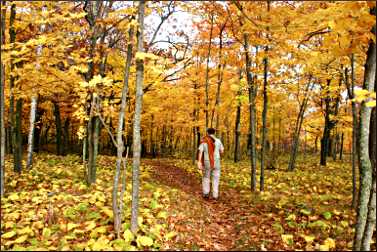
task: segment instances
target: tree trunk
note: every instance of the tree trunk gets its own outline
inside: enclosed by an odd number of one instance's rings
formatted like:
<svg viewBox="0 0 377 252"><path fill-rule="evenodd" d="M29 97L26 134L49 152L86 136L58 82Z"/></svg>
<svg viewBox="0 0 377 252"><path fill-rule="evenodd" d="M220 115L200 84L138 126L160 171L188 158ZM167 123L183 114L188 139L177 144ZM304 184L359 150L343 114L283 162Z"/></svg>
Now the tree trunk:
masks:
<svg viewBox="0 0 377 252"><path fill-rule="evenodd" d="M34 130L35 131L34 136L34 152L38 153L40 150L40 146L42 142L41 135L42 125L41 118L44 112L45 111L37 108L36 117L36 124Z"/></svg>
<svg viewBox="0 0 377 252"><path fill-rule="evenodd" d="M362 241L361 250L366 251L370 251L370 242L372 238L374 229L376 224L376 177L377 173L376 160L376 150L377 146L376 139L376 124L377 120L376 115L376 107L373 107L371 115L370 125L369 142L369 155L373 171L372 172L372 187L369 200L368 207L368 213L366 225ZM376 83L375 81L375 90L377 90Z"/></svg>
<svg viewBox="0 0 377 252"><path fill-rule="evenodd" d="M223 79L223 75L225 64L226 63L222 64L222 58L223 38L223 32L225 28L226 24L226 20L222 26L221 26L219 34L219 51L218 55L219 61L217 69L218 70L217 77L217 90L216 95L215 104L211 119L211 127L212 127L213 120L215 112L216 114L216 125L215 127L217 131L217 134L220 135L219 128L220 120L220 116L219 109L221 101L221 87Z"/></svg>
<svg viewBox="0 0 377 252"><path fill-rule="evenodd" d="M236 162L240 161L240 139L241 127L240 123L241 113L241 103L239 98L241 95L241 83L242 75L242 71L240 68L239 73L239 89L237 95L237 108L236 112L235 129L235 141L234 158L234 162Z"/></svg>
<svg viewBox="0 0 377 252"><path fill-rule="evenodd" d="M309 78L309 80L305 90L305 96L303 99L302 104L301 102L299 113L296 120L294 133L290 157L288 168L289 171L293 171L295 166L295 163L297 155L299 143L299 138L302 125L303 121L303 117L306 109L309 97L308 96L309 91L311 83L311 78Z"/></svg>
<svg viewBox="0 0 377 252"><path fill-rule="evenodd" d="M342 132L341 136L340 145L339 156L339 160L343 160L343 155L344 139L344 132Z"/></svg>
<svg viewBox="0 0 377 252"><path fill-rule="evenodd" d="M365 228L361 244L361 250L364 251L370 251L370 243L372 239L373 234L376 223L376 175L374 175L373 178L372 186L370 194L370 197L368 205L368 213L366 221Z"/></svg>
<svg viewBox="0 0 377 252"><path fill-rule="evenodd" d="M10 110L9 123L11 126L12 143L12 147L14 158L14 170L20 173L22 168L22 146L21 125L21 121L22 105L23 101L20 97L16 103L16 112L14 112L14 94L15 76L12 74L10 74ZM14 49L14 45L16 41L16 32L14 26L14 22L16 18L16 6L14 3L11 5L11 9L9 25L10 26L9 30L10 42L12 45L12 50ZM13 62L14 59L11 55L10 68L10 73L14 73L15 65Z"/></svg>
<svg viewBox="0 0 377 252"><path fill-rule="evenodd" d="M208 50L207 59L206 71L205 84L205 110L206 126L206 130L208 129L209 123L209 117L208 113L209 105L209 65L211 50L212 42L212 38L213 28L214 16L212 12L211 14L211 20L210 33Z"/></svg>
<svg viewBox="0 0 377 252"><path fill-rule="evenodd" d="M266 145L268 136L267 135L268 131L267 127L267 123L268 101L267 89L268 81L268 56L264 56L264 72L263 93L263 101L262 122L262 133L261 154L261 159L260 163L261 167L260 168L261 172L260 177L260 191L264 191L264 171L265 167L266 149ZM266 46L265 48L265 52L267 55L268 51L268 46ZM269 1L267 2L268 6L268 12L270 7L270 2Z"/></svg>
<svg viewBox="0 0 377 252"><path fill-rule="evenodd" d="M119 201L117 195L119 185L120 169L122 161L124 149L123 136L123 128L126 109L128 92L129 84L129 79L131 63L132 55L132 43L128 43L127 48L127 55L124 73L124 84L122 90L120 111L118 117L118 124L116 142L117 140L117 152L116 169L114 178L114 182L112 194L112 203L114 219L114 229L117 234L117 238L120 239L121 225L121 214L118 202ZM129 28L129 39L131 42L133 35L133 28ZM126 175L125 172L123 175L124 180ZM123 200L123 198L120 198L121 203Z"/></svg>
<svg viewBox="0 0 377 252"><path fill-rule="evenodd" d="M352 112L352 153L351 152L352 158L352 189L353 187L352 194L352 207L355 208L357 207L357 179L356 168L358 161L358 150L357 146L358 132L358 123L359 125L358 119L357 110L355 101L353 101L354 97L355 76L354 65L354 54L352 54L351 57L351 86L349 85L348 80L348 70L346 67L345 71L346 79L345 81L347 88L349 99L351 100Z"/></svg>
<svg viewBox="0 0 377 252"><path fill-rule="evenodd" d="M56 151L57 155L61 155L63 154L62 141L62 128L60 110L59 105L57 102L53 102L54 108L54 112L56 131Z"/></svg>
<svg viewBox="0 0 377 252"><path fill-rule="evenodd" d="M256 132L256 110L255 105L256 89L257 87L254 82L253 78L251 74L251 59L249 53L249 46L248 35L244 34L244 45L245 52L246 74L249 92L249 104L250 116L249 121L250 125L249 130L250 128L250 150L251 172L251 191L255 191L256 189Z"/></svg>
<svg viewBox="0 0 377 252"><path fill-rule="evenodd" d="M360 134L359 139L360 161L359 165L360 173L360 178L359 201L357 212L357 218L353 248L354 250L358 250L362 249L362 240L365 239L364 234L367 221L368 211L368 205L370 198L372 186L372 167L369 155L369 142L370 126L371 108L365 105L366 101L361 102L359 132ZM374 88L376 69L376 44L372 41L370 41L367 53L367 59L365 65L365 69L363 89L373 92ZM375 7L371 9L371 14L375 16ZM374 34L376 30L375 24L371 30ZM364 243L371 241L365 241Z"/></svg>
<svg viewBox="0 0 377 252"><path fill-rule="evenodd" d="M96 160L98 152L98 139L100 127L100 120L98 116L94 116L89 120L88 127L88 183L91 184L96 182ZM97 102L95 98L93 98L92 106L96 106L96 102Z"/></svg>
<svg viewBox="0 0 377 252"><path fill-rule="evenodd" d="M16 103L16 107L15 124L13 140L14 144L14 170L19 173L21 173L22 167L22 135L21 131L22 115L22 111L23 99L19 98Z"/></svg>
<svg viewBox="0 0 377 252"><path fill-rule="evenodd" d="M330 101L329 92L327 89L326 93L327 92L325 99L324 97L325 105L325 125L322 138L321 139L321 153L320 164L324 166L326 166L327 156L329 155L330 151L329 152L330 146L330 134L333 123L330 119L330 112L331 114L330 105ZM329 78L327 81L327 87L329 90L331 80Z"/></svg>
<svg viewBox="0 0 377 252"><path fill-rule="evenodd" d="M199 145L200 141L200 129L198 125L199 117L199 105L200 101L199 100L198 93L199 73L199 57L197 57L196 60L196 79L194 82L194 101L193 120L193 137L192 156L193 164L197 158L197 149Z"/></svg>
<svg viewBox="0 0 377 252"><path fill-rule="evenodd" d="M138 58L136 62L136 83L135 106L134 122L133 137L133 161L132 184L132 195L131 218L131 231L136 234L138 227L138 212L139 190L139 172L140 160L141 142L140 129L143 95L144 71L144 64L143 59ZM141 0L139 3L138 12L138 25L139 23L137 34L137 50L140 54L144 52L143 43L144 21L144 17L145 1Z"/></svg>
<svg viewBox="0 0 377 252"><path fill-rule="evenodd" d="M2 60L1 59L0 70L0 125L0 196L3 197L4 193L4 178L5 178L4 174L5 170L5 146L6 148L5 141L6 137L5 126L5 118L4 120L5 112L5 91L4 93L5 87L5 65L4 65ZM5 43L5 20L6 10L5 8L1 10L1 36L0 41L3 46ZM2 1L1 3L1 7L4 7Z"/></svg>
<svg viewBox="0 0 377 252"><path fill-rule="evenodd" d="M27 169L30 169L32 166L32 161L33 147L34 139L35 125L37 108L38 96L34 95L33 95L31 99L30 118L29 133L28 138L28 142L27 161L27 166L26 164Z"/></svg>
<svg viewBox="0 0 377 252"><path fill-rule="evenodd" d="M64 145L63 151L64 155L68 154L70 148L69 145L70 144L69 137L69 126L70 122L69 118L66 118L64 122L64 132L63 136L64 135L63 139Z"/></svg>

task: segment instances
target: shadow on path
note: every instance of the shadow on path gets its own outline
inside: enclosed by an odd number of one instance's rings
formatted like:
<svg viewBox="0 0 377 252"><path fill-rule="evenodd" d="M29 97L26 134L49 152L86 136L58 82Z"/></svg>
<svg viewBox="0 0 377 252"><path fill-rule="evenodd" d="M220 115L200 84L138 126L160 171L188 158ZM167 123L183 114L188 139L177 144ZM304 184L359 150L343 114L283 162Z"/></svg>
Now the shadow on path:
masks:
<svg viewBox="0 0 377 252"><path fill-rule="evenodd" d="M172 164L165 162L167 161L162 162L159 160L153 161L149 160L144 163L150 165L154 168L152 171L152 179L153 179L167 186L178 189L187 193L200 197L202 188L201 185L201 179L197 176L193 174L188 172L184 169L176 166Z"/></svg>

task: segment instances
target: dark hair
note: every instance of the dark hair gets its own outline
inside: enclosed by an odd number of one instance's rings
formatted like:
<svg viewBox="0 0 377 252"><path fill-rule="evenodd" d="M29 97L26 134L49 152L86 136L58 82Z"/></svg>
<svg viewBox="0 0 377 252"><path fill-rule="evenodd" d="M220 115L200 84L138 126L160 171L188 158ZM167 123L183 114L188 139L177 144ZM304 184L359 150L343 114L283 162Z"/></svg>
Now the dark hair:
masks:
<svg viewBox="0 0 377 252"><path fill-rule="evenodd" d="M210 135L215 133L217 131L213 128L208 128L207 131L208 135L209 133Z"/></svg>

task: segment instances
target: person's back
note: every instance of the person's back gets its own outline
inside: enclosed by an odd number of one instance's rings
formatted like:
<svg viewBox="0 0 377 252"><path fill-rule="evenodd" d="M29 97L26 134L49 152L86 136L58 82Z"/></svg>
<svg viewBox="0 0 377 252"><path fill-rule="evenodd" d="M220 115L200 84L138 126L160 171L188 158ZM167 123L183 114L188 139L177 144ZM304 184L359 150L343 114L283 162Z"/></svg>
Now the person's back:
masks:
<svg viewBox="0 0 377 252"><path fill-rule="evenodd" d="M210 184L210 180L212 176L212 192L213 198L218 199L218 190L220 177L221 163L220 163L222 152L223 154L224 148L222 142L214 136L215 131L212 127L207 130L208 135L203 138L199 147L199 152L198 165L199 169L202 169L203 173L203 179L202 183L203 187L203 195L205 198L209 198Z"/></svg>

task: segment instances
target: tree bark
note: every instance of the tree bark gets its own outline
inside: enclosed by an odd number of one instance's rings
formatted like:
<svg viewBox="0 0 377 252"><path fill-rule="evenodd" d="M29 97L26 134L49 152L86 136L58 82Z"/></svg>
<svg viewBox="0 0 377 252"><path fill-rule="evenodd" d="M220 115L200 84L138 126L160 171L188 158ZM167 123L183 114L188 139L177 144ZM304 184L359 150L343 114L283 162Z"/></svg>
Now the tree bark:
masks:
<svg viewBox="0 0 377 252"><path fill-rule="evenodd" d="M0 196L3 197L5 191L4 188L4 181L5 175L4 177L5 167L5 146L6 148L5 142L6 138L5 125L5 117L4 119L5 113L5 91L4 93L5 87L5 65L4 65L2 60L1 59L0 70L0 125ZM1 35L0 42L3 46L5 43L5 20L6 10L5 8L1 10ZM3 0L1 3L1 7L4 7L5 2Z"/></svg>
<svg viewBox="0 0 377 252"><path fill-rule="evenodd" d="M58 103L57 102L53 102L54 108L54 112L56 131L56 151L57 155L61 155L63 154L62 141L62 126L61 121L60 108Z"/></svg>
<svg viewBox="0 0 377 252"><path fill-rule="evenodd" d="M214 16L212 12L211 15L211 22L210 33L208 50L207 59L206 69L205 86L205 113L206 125L206 129L205 129L206 131L209 125L209 117L208 113L209 105L209 64L211 51L212 41L213 26Z"/></svg>
<svg viewBox="0 0 377 252"><path fill-rule="evenodd" d="M243 44L245 50L246 76L249 92L249 104L250 116L249 121L250 125L249 130L250 128L250 145L251 177L251 191L256 191L256 162L257 158L256 147L256 115L255 100L257 87L255 83L251 74L251 59L249 53L249 46L248 35L244 33L244 46Z"/></svg>
<svg viewBox="0 0 377 252"><path fill-rule="evenodd" d="M217 130L217 134L220 135L219 127L220 121L220 116L219 109L221 101L221 87L223 79L223 74L225 66L225 62L223 65L222 61L222 57L223 39L223 32L225 28L226 24L226 20L223 25L220 27L219 38L219 51L218 55L219 61L217 69L218 70L217 77L217 89L215 103L214 109L212 113L211 122L211 127L212 127L213 120L215 112L216 114L216 124L215 129Z"/></svg>
<svg viewBox="0 0 377 252"><path fill-rule="evenodd" d="M11 126L12 145L12 149L14 157L14 170L20 173L22 168L22 146L21 125L21 115L22 103L23 103L22 99L18 99L16 103L16 112L14 112L14 94L15 76L12 74L10 74L10 110L9 123ZM12 3L11 8L9 26L10 26L9 31L10 42L12 45L12 51L14 48L14 44L16 41L16 33L14 25L14 22L16 18L16 4ZM14 58L11 55L10 68L10 73L14 73L15 65L13 62Z"/></svg>
<svg viewBox="0 0 377 252"><path fill-rule="evenodd" d="M193 164L197 158L197 149L199 145L200 141L200 129L198 125L199 117L200 110L199 109L200 99L198 95L198 90L199 84L198 86L199 80L199 56L197 56L196 61L196 78L194 82L194 100L193 121L193 139L192 154L192 158Z"/></svg>
<svg viewBox="0 0 377 252"><path fill-rule="evenodd" d="M141 143L140 128L142 107L143 95L144 71L144 64L143 59L136 59L136 83L135 106L134 122L133 137L133 161L132 184L132 194L131 217L131 231L136 234L138 227L138 212L139 190L139 173L140 161ZM143 43L144 21L145 1L141 0L139 3L138 12L138 20L137 43L137 51L141 53L144 52Z"/></svg>
<svg viewBox="0 0 377 252"><path fill-rule="evenodd" d="M372 186L372 167L369 155L369 142L370 126L371 108L366 106L366 100L361 103L360 116L359 129L360 137L359 135L360 164L359 162L360 176L359 201L357 212L357 218L353 248L355 250L359 250L363 249L362 242L367 237L364 237L368 214L368 204L370 199ZM376 44L371 40L369 43L369 47L367 53L367 59L365 65L365 72L364 76L363 89L373 92L374 91L374 87L376 71ZM371 14L375 15L375 7L371 9ZM375 24L371 30L374 34L376 30ZM363 244L368 242L371 242L366 240Z"/></svg>
<svg viewBox="0 0 377 252"><path fill-rule="evenodd" d="M268 101L267 88L268 82L268 56L264 56L264 72L263 93L263 101L262 122L262 133L261 154L261 159L260 163L261 167L260 166L261 171L260 178L260 191L264 191L264 173L265 167L266 149L266 145L268 136L267 135L268 131L267 127L267 123ZM268 51L268 46L266 46L265 48L265 52L267 55ZM268 12L270 7L270 2L269 1L267 2L268 6Z"/></svg>
<svg viewBox="0 0 377 252"><path fill-rule="evenodd" d="M31 99L30 118L29 132L28 139L27 161L27 163L26 168L29 169L32 167L32 159L34 140L35 125L37 109L38 96L34 95L33 95Z"/></svg>
<svg viewBox="0 0 377 252"><path fill-rule="evenodd" d="M376 151L377 147L376 138L376 124L377 120L376 115L376 107L373 107L371 115L370 125L369 142L369 155L373 171L372 172L372 187L369 200L368 207L368 213L366 225L362 241L361 249L365 251L370 251L370 242L372 238L374 229L376 225L376 177L377 173L376 160ZM377 90L377 84L375 80L375 85L374 90Z"/></svg>
<svg viewBox="0 0 377 252"><path fill-rule="evenodd" d="M19 173L21 173L22 167L22 135L21 131L22 115L22 111L23 99L19 98L16 103L15 127L14 132L14 170Z"/></svg>
<svg viewBox="0 0 377 252"><path fill-rule="evenodd" d="M62 135L64 135L63 139L64 145L63 151L64 155L67 155L69 151L70 148L69 147L70 142L69 139L69 126L70 122L69 118L66 118L64 122L64 126L63 128L64 134Z"/></svg>
<svg viewBox="0 0 377 252"><path fill-rule="evenodd" d="M326 166L327 160L327 158L330 152L329 150L330 148L330 136L331 128L332 130L334 124L330 118L331 110L330 105L330 101L331 99L329 94L329 90L327 90L326 91L326 97L324 98L325 104L325 125L322 138L321 139L321 153L320 164L324 166ZM327 88L329 89L331 80L329 78L327 81Z"/></svg>
<svg viewBox="0 0 377 252"><path fill-rule="evenodd" d="M296 120L294 133L293 138L291 151L289 163L288 168L289 171L293 171L295 167L295 164L299 145L299 141L300 133L303 121L303 117L306 109L309 98L309 92L311 84L311 78L309 78L309 80L305 90L305 95L301 104L300 103L300 108L299 113Z"/></svg>
<svg viewBox="0 0 377 252"><path fill-rule="evenodd" d="M112 196L112 203L114 219L114 230L116 231L118 240L120 238L121 224L121 213L119 212L117 192L118 192L120 171L124 149L123 136L123 128L126 109L128 92L129 86L129 79L131 63L132 55L132 46L133 28L129 28L129 42L127 46L127 55L124 73L124 82L122 90L121 99L121 104L119 113L118 118L117 139L117 149L116 172L114 178L114 182ZM125 180L126 173L124 173L123 175ZM123 198L120 198L120 201L123 201Z"/></svg>
<svg viewBox="0 0 377 252"><path fill-rule="evenodd" d="M241 83L242 75L242 71L240 68L239 73L239 89L237 93L237 107L236 111L235 130L235 141L234 158L234 162L236 162L240 161L240 141L241 127L240 123L241 113L241 104L240 100L241 92Z"/></svg>

